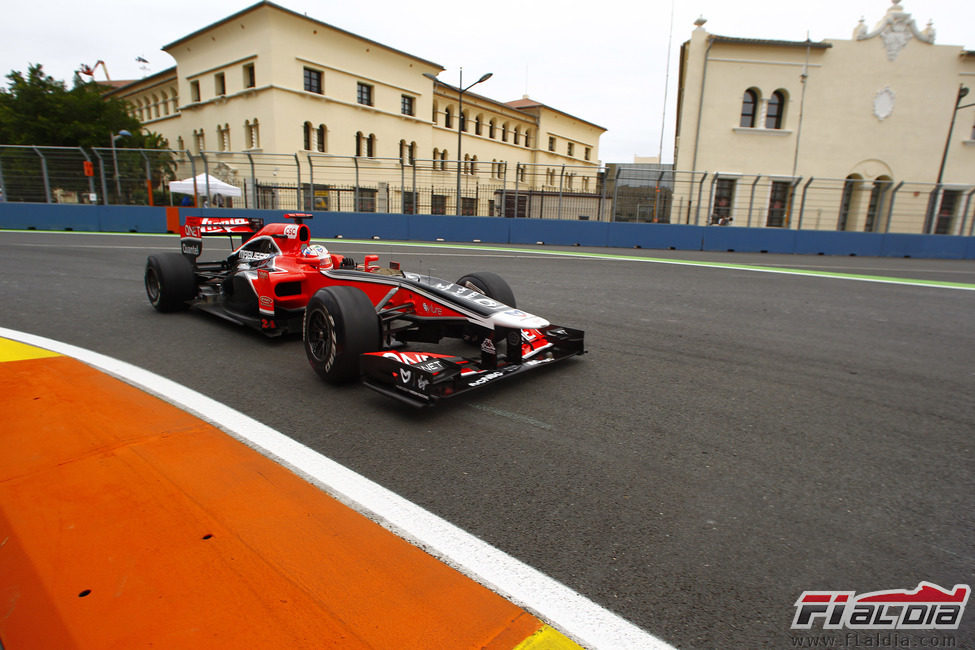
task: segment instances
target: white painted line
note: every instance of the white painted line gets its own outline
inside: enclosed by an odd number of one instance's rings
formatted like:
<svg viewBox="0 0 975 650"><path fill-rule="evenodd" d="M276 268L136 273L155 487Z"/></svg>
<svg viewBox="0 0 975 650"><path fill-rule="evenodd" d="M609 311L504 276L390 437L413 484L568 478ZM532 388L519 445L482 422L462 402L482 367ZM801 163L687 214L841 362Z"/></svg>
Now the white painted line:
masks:
<svg viewBox="0 0 975 650"><path fill-rule="evenodd" d="M377 484L254 419L184 386L131 364L82 348L42 337L0 327L0 336L72 357L190 412L299 474L346 504L538 617L581 645L588 648L662 650L673 647L555 580Z"/></svg>

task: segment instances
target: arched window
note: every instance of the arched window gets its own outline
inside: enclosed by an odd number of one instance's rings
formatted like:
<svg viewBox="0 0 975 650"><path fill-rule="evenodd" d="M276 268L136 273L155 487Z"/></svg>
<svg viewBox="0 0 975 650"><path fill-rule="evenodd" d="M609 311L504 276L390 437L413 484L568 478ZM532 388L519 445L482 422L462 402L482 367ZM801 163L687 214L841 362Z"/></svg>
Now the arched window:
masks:
<svg viewBox="0 0 975 650"><path fill-rule="evenodd" d="M459 118L460 130L466 132L467 130L467 122L468 112L459 112Z"/></svg>
<svg viewBox="0 0 975 650"><path fill-rule="evenodd" d="M491 119L489 123L489 138L495 139L496 135L496 119Z"/></svg>
<svg viewBox="0 0 975 650"><path fill-rule="evenodd" d="M445 171L446 169L446 163L448 155L448 150L443 150L440 155L440 170Z"/></svg>
<svg viewBox="0 0 975 650"><path fill-rule="evenodd" d="M513 136L513 142L516 146L520 144L520 127L516 126L514 129Z"/></svg>
<svg viewBox="0 0 975 650"><path fill-rule="evenodd" d="M785 96L782 90L778 90L773 93L768 102L765 127L768 129L782 129L785 105Z"/></svg>
<svg viewBox="0 0 975 650"><path fill-rule="evenodd" d="M524 146L527 148L531 146L530 142L531 136L531 131L530 129L526 129L525 133L524 142Z"/></svg>
<svg viewBox="0 0 975 650"><path fill-rule="evenodd" d="M416 149L417 145L415 141L410 143L408 150L408 165L415 165L416 159Z"/></svg>
<svg viewBox="0 0 975 650"><path fill-rule="evenodd" d="M327 149L327 143L326 139L327 135L327 130L324 124L320 124L317 129L317 151L324 153Z"/></svg>
<svg viewBox="0 0 975 650"><path fill-rule="evenodd" d="M437 169L438 167L439 153L440 155L439 149L435 148L434 147L432 156L433 162L433 169Z"/></svg>
<svg viewBox="0 0 975 650"><path fill-rule="evenodd" d="M754 89L750 88L744 92L741 109L740 124L741 127L751 128L756 125L756 111L758 104L758 92Z"/></svg>
<svg viewBox="0 0 975 650"><path fill-rule="evenodd" d="M447 129L452 128L452 111L450 106L446 107L444 112L445 114L445 121L444 125Z"/></svg>
<svg viewBox="0 0 975 650"><path fill-rule="evenodd" d="M369 134L367 141L367 151L366 156L370 158L375 157L376 147L376 138L375 134Z"/></svg>
<svg viewBox="0 0 975 650"><path fill-rule="evenodd" d="M303 149L309 152L312 148L312 131L313 131L311 122L306 121L303 126Z"/></svg>
<svg viewBox="0 0 975 650"><path fill-rule="evenodd" d="M363 155L364 134L360 131L355 134L355 156L360 157Z"/></svg>
<svg viewBox="0 0 975 650"><path fill-rule="evenodd" d="M471 158L470 168L470 172L473 176L477 173L476 164L478 160L477 156L476 155Z"/></svg>
<svg viewBox="0 0 975 650"><path fill-rule="evenodd" d="M474 131L475 135L482 135L482 115L478 114L475 118L475 127Z"/></svg>
<svg viewBox="0 0 975 650"><path fill-rule="evenodd" d="M506 122L502 125L502 129L501 138L503 142L507 142L508 140L508 123Z"/></svg>
<svg viewBox="0 0 975 650"><path fill-rule="evenodd" d="M439 107L438 102L434 102L433 104L433 108L432 119L434 124L438 124L438 113Z"/></svg>

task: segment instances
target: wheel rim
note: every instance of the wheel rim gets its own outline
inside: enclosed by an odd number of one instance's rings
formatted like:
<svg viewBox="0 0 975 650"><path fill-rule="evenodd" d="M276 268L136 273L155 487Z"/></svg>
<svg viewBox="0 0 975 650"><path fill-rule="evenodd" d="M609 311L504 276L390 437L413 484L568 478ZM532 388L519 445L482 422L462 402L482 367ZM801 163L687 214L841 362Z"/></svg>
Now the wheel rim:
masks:
<svg viewBox="0 0 975 650"><path fill-rule="evenodd" d="M151 304L156 305L159 301L161 292L159 281L154 269L151 268L147 270L145 280L146 290Z"/></svg>
<svg viewBox="0 0 975 650"><path fill-rule="evenodd" d="M309 352L318 363L324 363L329 359L333 336L328 317L320 310L316 310L309 315L307 338Z"/></svg>

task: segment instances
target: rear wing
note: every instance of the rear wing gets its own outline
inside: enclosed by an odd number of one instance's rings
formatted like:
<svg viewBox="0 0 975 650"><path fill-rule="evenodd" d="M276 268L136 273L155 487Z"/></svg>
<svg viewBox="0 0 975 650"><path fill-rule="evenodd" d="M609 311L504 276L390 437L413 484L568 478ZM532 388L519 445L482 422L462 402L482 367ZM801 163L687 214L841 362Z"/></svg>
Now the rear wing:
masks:
<svg viewBox="0 0 975 650"><path fill-rule="evenodd" d="M203 248L203 238L213 236L225 236L232 239L235 235L241 237L241 243L246 241L263 227L265 221L260 218L216 217L198 217L188 216L185 223L181 228L181 249L183 254L194 257L199 257Z"/></svg>

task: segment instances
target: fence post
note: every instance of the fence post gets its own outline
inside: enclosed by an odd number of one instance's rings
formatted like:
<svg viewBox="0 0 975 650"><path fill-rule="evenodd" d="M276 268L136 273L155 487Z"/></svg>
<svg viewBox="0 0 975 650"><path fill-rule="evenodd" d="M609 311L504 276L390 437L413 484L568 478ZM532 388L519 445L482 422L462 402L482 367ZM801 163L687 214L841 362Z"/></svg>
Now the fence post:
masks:
<svg viewBox="0 0 975 650"><path fill-rule="evenodd" d="M785 227L791 229L792 215L794 205L795 191L802 179L802 177L796 177L792 183L788 201L787 202L787 213L788 225Z"/></svg>
<svg viewBox="0 0 975 650"><path fill-rule="evenodd" d="M355 179L353 197L353 207L352 211L357 213L359 205L359 173L358 156L354 157L353 158L355 170Z"/></svg>
<svg viewBox="0 0 975 650"><path fill-rule="evenodd" d="M718 172L712 178L709 190L708 206L709 212L714 204L715 189L716 183L719 179ZM706 214L705 218L706 220L706 227L711 225L712 218L710 214ZM700 206L700 196L699 198L699 208ZM730 205L728 210L731 210Z"/></svg>
<svg viewBox="0 0 975 650"><path fill-rule="evenodd" d="M2 158L0 158L0 195L2 195L3 200L9 200L4 181L3 173L3 169Z"/></svg>
<svg viewBox="0 0 975 650"><path fill-rule="evenodd" d="M702 194L703 194L703 186L704 182L708 176L709 172L703 172L703 175L700 181L698 189L697 203L694 209L694 224L695 226L699 225L699 217ZM717 178L717 173L714 177Z"/></svg>
<svg viewBox="0 0 975 650"><path fill-rule="evenodd" d="M975 192L975 188L971 189L967 195L959 231L959 235L964 235L964 228L967 221L969 208L971 203L972 196ZM969 231L969 235L972 235L972 229L970 226ZM2 183L2 176L0 176L0 183ZM975 218L973 218L973 225L975 225Z"/></svg>
<svg viewBox="0 0 975 650"><path fill-rule="evenodd" d="M559 192L557 208L557 219L562 219L562 205L563 193L565 170L565 166L564 163L561 167L560 175Z"/></svg>
<svg viewBox="0 0 975 650"><path fill-rule="evenodd" d="M813 181L815 177L810 177L803 187L802 195L800 205L800 210L797 222L796 230L801 230L802 220L803 219L806 196L808 187Z"/></svg>
<svg viewBox="0 0 975 650"><path fill-rule="evenodd" d="M611 222L615 223L618 211L618 201L619 179L622 170L621 166L617 164L615 169L614 180L614 191Z"/></svg>
<svg viewBox="0 0 975 650"><path fill-rule="evenodd" d="M36 145L32 147L39 157L41 161L41 166L46 198L47 203L53 203L50 187L48 171L46 161L46 159Z"/></svg>
<svg viewBox="0 0 975 650"><path fill-rule="evenodd" d="M296 165L296 177L297 181L296 186L296 203L297 209L303 211L305 208L305 204L302 199L303 195L301 183L300 160L297 153L295 153L294 158Z"/></svg>
<svg viewBox="0 0 975 650"><path fill-rule="evenodd" d="M315 196L314 167L314 163L312 157L313 154L310 151L307 155L309 166L309 192L311 204L311 210L314 210L315 204L314 200Z"/></svg>
<svg viewBox="0 0 975 650"><path fill-rule="evenodd" d="M251 209L258 209L258 198L255 166L251 152L246 152L251 172ZM245 208L247 207L245 198Z"/></svg>
<svg viewBox="0 0 975 650"><path fill-rule="evenodd" d="M761 178L761 175L757 175L755 179L752 184L751 189L747 222L747 227L751 227L751 223L753 210L754 201L757 184Z"/></svg>
<svg viewBox="0 0 975 650"><path fill-rule="evenodd" d="M898 191L903 185L905 181L901 181L892 189L890 200L888 204L885 228L885 233L889 233L895 199Z"/></svg>

